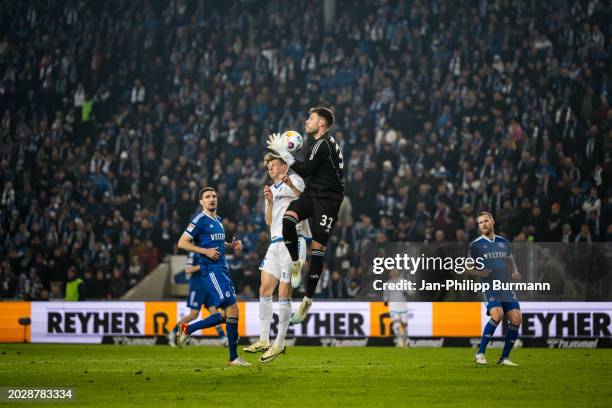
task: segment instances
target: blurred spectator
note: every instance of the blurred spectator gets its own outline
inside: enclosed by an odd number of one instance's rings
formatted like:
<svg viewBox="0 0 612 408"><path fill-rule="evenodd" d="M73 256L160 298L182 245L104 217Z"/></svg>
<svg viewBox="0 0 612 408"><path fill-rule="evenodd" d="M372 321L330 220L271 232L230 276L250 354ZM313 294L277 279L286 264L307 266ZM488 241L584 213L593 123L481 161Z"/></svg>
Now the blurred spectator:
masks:
<svg viewBox="0 0 612 408"><path fill-rule="evenodd" d="M354 267L350 267L347 272L345 279L344 277L347 293L347 297L351 298L355 298L359 293L361 289L361 285L360 278L357 274L357 269Z"/></svg>
<svg viewBox="0 0 612 408"><path fill-rule="evenodd" d="M44 288L39 275L35 268L31 268L28 273L24 272L19 276L18 297L27 300L32 300L40 298L41 293Z"/></svg>
<svg viewBox="0 0 612 408"><path fill-rule="evenodd" d="M115 267L112 272L112 277L109 284L111 296L116 299L121 297L126 291L127 284L122 272L119 268Z"/></svg>
<svg viewBox="0 0 612 408"><path fill-rule="evenodd" d="M128 286L132 286L140 280L144 275L144 268L142 265L138 256L133 256L129 267L128 282Z"/></svg>
<svg viewBox="0 0 612 408"><path fill-rule="evenodd" d="M85 270L83 279L84 283L84 290L85 298L89 300L89 299L93 299L97 298L97 291L98 293L97 283L94 277L93 270L89 268Z"/></svg>
<svg viewBox="0 0 612 408"><path fill-rule="evenodd" d="M599 231L600 222L601 206L601 201L598 196L598 192L596 187L591 187L589 196L583 201L582 209L585 214L585 221L589 227L590 231Z"/></svg>
<svg viewBox="0 0 612 408"><path fill-rule="evenodd" d="M588 242L588 243L592 242L592 239L589 226L587 224L583 224L580 228L580 232L579 233L574 240L576 242Z"/></svg>
<svg viewBox="0 0 612 408"><path fill-rule="evenodd" d="M84 285L84 281L78 276L77 270L73 265L68 269L67 276L67 280L64 299L67 301L74 301L83 300L86 298Z"/></svg>
<svg viewBox="0 0 612 408"><path fill-rule="evenodd" d="M141 261L144 267L145 273L149 273L157 266L158 262L158 250L153 244L151 239L144 240L144 244L136 254Z"/></svg>
<svg viewBox="0 0 612 408"><path fill-rule="evenodd" d="M95 299L99 299L110 298L111 296L109 282L103 270L96 270L95 279L93 285L93 292L91 297Z"/></svg>
<svg viewBox="0 0 612 408"><path fill-rule="evenodd" d="M346 284L341 275L337 270L334 270L331 275L331 281L328 288L328 297L334 299L344 299L348 297Z"/></svg>
<svg viewBox="0 0 612 408"><path fill-rule="evenodd" d="M60 282L52 282L51 285L51 290L49 294L49 300L65 300L65 295L63 292L62 287L62 283ZM84 288L83 291L83 295L86 295L85 290Z"/></svg>

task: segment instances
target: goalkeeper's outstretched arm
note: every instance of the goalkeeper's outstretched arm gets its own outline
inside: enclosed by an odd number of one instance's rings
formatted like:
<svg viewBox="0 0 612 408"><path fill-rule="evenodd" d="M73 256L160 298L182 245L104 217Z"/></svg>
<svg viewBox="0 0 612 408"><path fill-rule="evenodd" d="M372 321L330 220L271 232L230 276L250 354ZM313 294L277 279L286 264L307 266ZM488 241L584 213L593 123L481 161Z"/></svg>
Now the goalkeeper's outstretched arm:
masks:
<svg viewBox="0 0 612 408"><path fill-rule="evenodd" d="M297 174L303 178L309 177L320 164L329 159L331 153L327 141L323 139L319 139L313 147L310 155L306 157L304 162L295 160L293 164L290 166Z"/></svg>
<svg viewBox="0 0 612 408"><path fill-rule="evenodd" d="M269 137L267 143L269 149L277 153L297 174L303 178L309 177L320 164L329 159L331 153L328 142L323 138L318 139L313 146L310 153L303 162L295 160L295 159L287 150L282 141L280 134L274 134Z"/></svg>

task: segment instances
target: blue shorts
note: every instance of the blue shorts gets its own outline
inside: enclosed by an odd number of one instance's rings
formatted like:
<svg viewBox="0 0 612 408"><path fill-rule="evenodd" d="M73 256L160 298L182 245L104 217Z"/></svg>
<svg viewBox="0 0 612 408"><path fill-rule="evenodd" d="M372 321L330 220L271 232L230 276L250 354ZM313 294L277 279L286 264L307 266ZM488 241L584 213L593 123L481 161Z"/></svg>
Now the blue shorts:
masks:
<svg viewBox="0 0 612 408"><path fill-rule="evenodd" d="M191 277L189 287L189 291L187 301L187 307L193 310L200 310L202 306L208 308L209 305L205 302L206 290L206 283L203 274L199 274Z"/></svg>
<svg viewBox="0 0 612 408"><path fill-rule="evenodd" d="M501 307L504 313L504 314L512 310L516 309L520 310L520 306L518 301L514 292L510 291L487 291L483 294L487 311L487 316L492 308Z"/></svg>
<svg viewBox="0 0 612 408"><path fill-rule="evenodd" d="M219 271L212 271L207 274L205 274L203 279L205 290L204 303L207 307L214 306L217 308L225 308L236 303L235 291L234 286L230 278L226 272L221 270Z"/></svg>

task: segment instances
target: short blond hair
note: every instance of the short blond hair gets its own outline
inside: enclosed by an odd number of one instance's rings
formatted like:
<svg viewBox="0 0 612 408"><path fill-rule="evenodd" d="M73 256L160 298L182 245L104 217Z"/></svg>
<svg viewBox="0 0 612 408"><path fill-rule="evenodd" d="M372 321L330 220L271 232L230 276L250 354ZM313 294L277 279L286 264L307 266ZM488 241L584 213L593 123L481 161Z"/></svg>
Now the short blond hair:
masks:
<svg viewBox="0 0 612 408"><path fill-rule="evenodd" d="M267 166L269 163L270 162L277 159L286 164L286 162L279 156L275 154L268 152L264 157L264 164Z"/></svg>
<svg viewBox="0 0 612 408"><path fill-rule="evenodd" d="M494 220L494 218L491 212L487 211L482 211L478 213L476 218L478 219L479 218L482 216L486 216L490 217L491 220Z"/></svg>

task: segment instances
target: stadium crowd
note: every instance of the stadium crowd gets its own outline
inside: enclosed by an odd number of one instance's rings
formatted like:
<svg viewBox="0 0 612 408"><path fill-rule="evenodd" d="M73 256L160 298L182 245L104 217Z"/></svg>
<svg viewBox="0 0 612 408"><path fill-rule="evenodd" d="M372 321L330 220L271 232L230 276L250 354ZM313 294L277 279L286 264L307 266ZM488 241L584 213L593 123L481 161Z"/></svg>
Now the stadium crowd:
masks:
<svg viewBox="0 0 612 408"><path fill-rule="evenodd" d="M268 175L262 162L267 134L286 129L302 130L309 106L330 105L337 115L334 136L344 151L347 194L328 253L329 270L321 285L321 297L351 298L360 291L359 249L365 241L468 242L478 234L473 215L483 208L496 214L496 231L514 241L612 242L611 152L612 148L610 5L606 0L532 2L513 0L445 1L337 0L335 21L325 26L322 2L242 1L107 1L103 2L46 0L0 2L0 115L0 298L61 299L68 279L84 280L82 299L119 297L167 255L177 253L175 243L197 208L198 189L208 185L216 187L228 238L242 238L244 252L230 258L233 277L243 298L255 297L259 280L258 267L269 242L263 214L263 187Z"/></svg>

